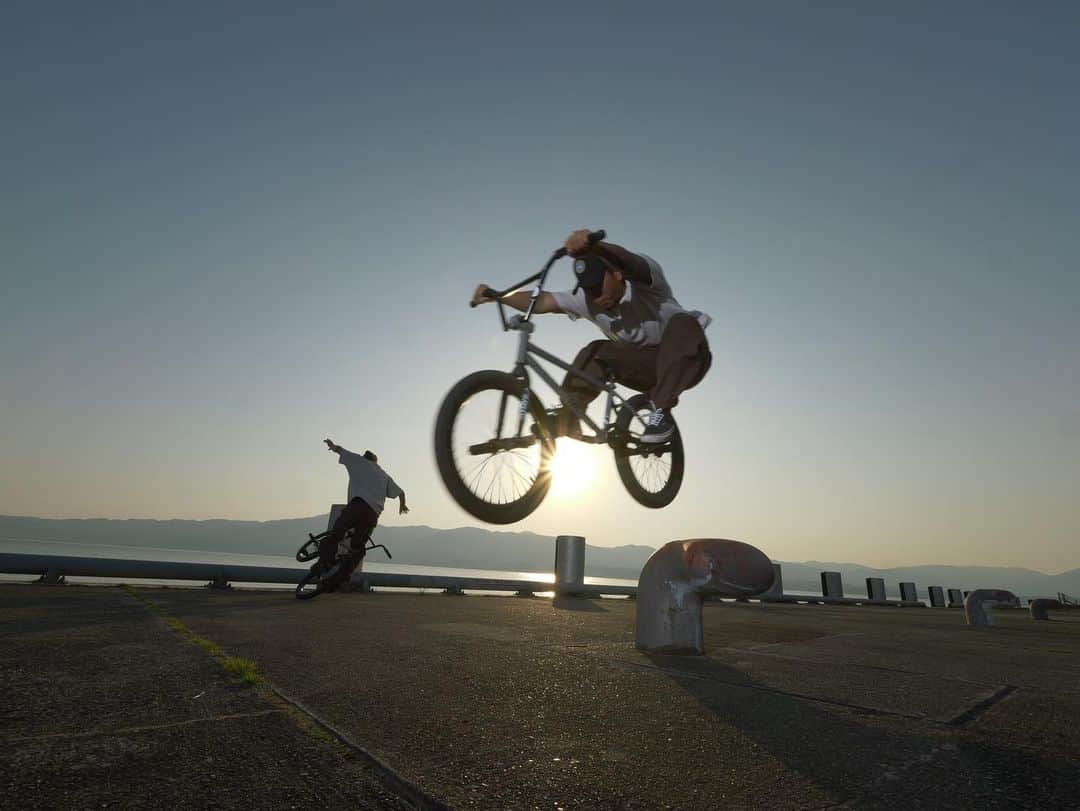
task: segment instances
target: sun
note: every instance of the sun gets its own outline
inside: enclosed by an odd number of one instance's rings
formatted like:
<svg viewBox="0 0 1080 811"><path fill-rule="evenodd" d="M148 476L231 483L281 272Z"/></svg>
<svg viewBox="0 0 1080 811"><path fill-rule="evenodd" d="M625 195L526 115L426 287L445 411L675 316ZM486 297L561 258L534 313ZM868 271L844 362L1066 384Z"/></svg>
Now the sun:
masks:
<svg viewBox="0 0 1080 811"><path fill-rule="evenodd" d="M571 499L581 495L593 481L596 471L595 457L591 446L581 442L560 437L556 442L556 452L551 463L552 486L551 493L556 496Z"/></svg>

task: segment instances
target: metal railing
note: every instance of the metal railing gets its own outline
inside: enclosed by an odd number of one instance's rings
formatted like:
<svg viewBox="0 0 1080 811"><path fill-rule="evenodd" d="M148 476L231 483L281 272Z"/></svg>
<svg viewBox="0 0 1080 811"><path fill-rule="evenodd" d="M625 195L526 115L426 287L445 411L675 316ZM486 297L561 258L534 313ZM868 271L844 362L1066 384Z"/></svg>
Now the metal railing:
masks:
<svg viewBox="0 0 1080 811"><path fill-rule="evenodd" d="M237 564L204 563L11 553L0 553L0 574L39 575L43 582L61 582L64 577L79 577L206 582L224 588L231 583L274 584L296 584L309 570L303 567L274 567ZM452 592L479 591L526 593L544 593L559 590L555 583L542 581L487 578L447 575L429 575L369 572L358 572L353 575L350 582L362 589L377 587L448 590ZM584 596L635 596L637 587L586 583L573 585L572 594Z"/></svg>

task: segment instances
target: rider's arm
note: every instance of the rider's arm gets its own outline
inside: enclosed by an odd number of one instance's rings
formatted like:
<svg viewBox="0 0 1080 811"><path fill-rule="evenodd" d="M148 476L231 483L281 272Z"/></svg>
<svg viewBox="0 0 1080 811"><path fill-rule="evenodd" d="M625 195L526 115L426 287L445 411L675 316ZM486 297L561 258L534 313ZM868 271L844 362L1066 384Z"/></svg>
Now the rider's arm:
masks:
<svg viewBox="0 0 1080 811"><path fill-rule="evenodd" d="M524 312L528 309L532 294L530 291L518 291L505 296L501 299L503 303L519 311ZM558 313L562 312L555 299L550 292L542 291L537 300L534 312L539 314L548 313ZM472 300L474 304L491 302L495 300L484 296L483 291L489 288L487 284L480 284L477 289Z"/></svg>
<svg viewBox="0 0 1080 811"><path fill-rule="evenodd" d="M338 445L337 445L327 438L323 440L327 444L328 449L340 455L345 449Z"/></svg>
<svg viewBox="0 0 1080 811"><path fill-rule="evenodd" d="M406 504L406 497L404 491L402 491L399 497L399 514L405 514L409 512L409 509Z"/></svg>
<svg viewBox="0 0 1080 811"><path fill-rule="evenodd" d="M599 242L592 247L592 252L604 259L622 272L624 277L630 281L645 285L652 285L652 277L648 263L640 256L631 252L620 246L611 243Z"/></svg>

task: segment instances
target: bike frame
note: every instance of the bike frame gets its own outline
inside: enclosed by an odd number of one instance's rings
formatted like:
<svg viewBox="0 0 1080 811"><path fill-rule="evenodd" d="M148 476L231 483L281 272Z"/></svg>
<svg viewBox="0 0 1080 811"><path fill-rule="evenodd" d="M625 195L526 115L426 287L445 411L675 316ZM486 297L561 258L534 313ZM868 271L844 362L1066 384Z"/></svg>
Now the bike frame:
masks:
<svg viewBox="0 0 1080 811"><path fill-rule="evenodd" d="M567 255L565 249L559 249L551 257L541 271L502 291L490 291L490 295L495 298L504 331L516 331L520 333L513 375L523 380L525 387L519 416L522 420L527 412L532 390L530 378L526 369L532 370L558 395L563 404L595 432L594 436L575 437L581 441L597 444L603 444L609 442L613 410L627 402L616 390L616 383L612 378L601 380L580 370L533 343L530 338L536 328L531 319L550 269L557 260ZM539 363L535 355L561 368L572 376L586 382L599 393L606 393L603 426L599 425L590 418L584 409L580 409L571 402L567 402L566 392ZM535 281L528 307L523 316L516 314L507 319L501 297L520 289Z"/></svg>

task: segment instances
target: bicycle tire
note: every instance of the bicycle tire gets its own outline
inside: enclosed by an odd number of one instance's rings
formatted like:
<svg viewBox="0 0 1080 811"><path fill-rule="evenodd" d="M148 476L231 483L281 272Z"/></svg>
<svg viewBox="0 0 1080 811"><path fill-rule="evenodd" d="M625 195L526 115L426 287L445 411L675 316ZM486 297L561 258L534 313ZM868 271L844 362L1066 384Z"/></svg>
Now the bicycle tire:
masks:
<svg viewBox="0 0 1080 811"><path fill-rule="evenodd" d="M667 506L674 500L680 490L685 468L685 455L680 433L677 424L670 440L661 446L661 453L645 456L635 453L642 446L637 443L631 424L634 414L652 409L647 395L639 394L629 398L619 410L616 421L616 435L624 438L614 447L617 472L626 489L634 500L648 508L657 509ZM639 465L635 470L635 460L642 459L649 460L655 458L658 462L653 466ZM662 458L665 454L670 457L667 468L663 467Z"/></svg>
<svg viewBox="0 0 1080 811"><path fill-rule="evenodd" d="M295 591L295 595L297 599L305 600L314 598L320 594L325 590L319 574L315 572L309 572L297 585Z"/></svg>
<svg viewBox="0 0 1080 811"><path fill-rule="evenodd" d="M318 557L321 537L316 538L312 538L300 547L296 554L296 560L299 562L307 562L313 560Z"/></svg>
<svg viewBox="0 0 1080 811"><path fill-rule="evenodd" d="M501 437L502 422L506 419L509 398L513 398L517 409L525 392L522 380L507 373L493 370L476 371L462 379L448 392L441 405L437 416L434 434L435 455L438 469L444 484L452 497L466 512L483 521L494 524L509 524L523 519L533 512L547 495L551 482L550 465L554 450L554 440L536 438L535 445L539 450L535 476L521 492L508 499L497 498L505 492L501 484L496 494L490 484L485 492L477 494L459 467L464 464L463 454L455 454L455 431L461 415L469 400L486 392L500 393L500 403L491 417L500 418L499 408L503 409L497 430ZM539 399L531 391L526 408L533 424L546 427L546 415ZM508 466L512 472L509 481L514 482L514 475L523 480L528 479L518 471L516 461L500 464L500 472ZM481 478L488 460L505 455L501 450L487 455L487 460L473 466ZM525 433L531 433L531 426L523 426L524 418L519 416L517 432L512 436L526 439ZM513 421L514 408L508 411ZM493 441L481 436L484 441ZM492 477L499 474L491 471Z"/></svg>

